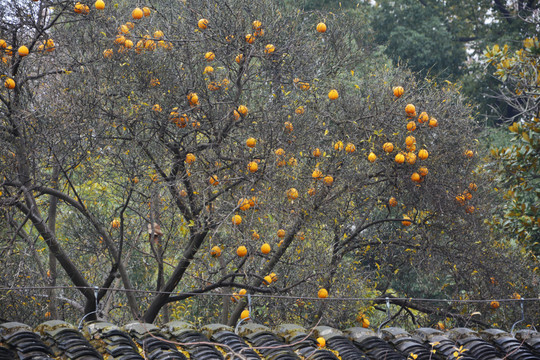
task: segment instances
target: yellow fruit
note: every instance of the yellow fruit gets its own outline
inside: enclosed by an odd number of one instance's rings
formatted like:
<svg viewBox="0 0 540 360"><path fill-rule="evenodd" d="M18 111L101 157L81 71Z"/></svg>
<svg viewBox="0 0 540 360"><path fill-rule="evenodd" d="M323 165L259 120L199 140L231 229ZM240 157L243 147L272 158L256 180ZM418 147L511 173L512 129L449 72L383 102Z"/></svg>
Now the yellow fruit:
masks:
<svg viewBox="0 0 540 360"><path fill-rule="evenodd" d="M124 43L124 46L129 49L130 48L134 47L133 46L133 42L131 40L127 39Z"/></svg>
<svg viewBox="0 0 540 360"><path fill-rule="evenodd" d="M132 11L132 15L133 19L141 19L144 15L144 11L137 7Z"/></svg>
<svg viewBox="0 0 540 360"><path fill-rule="evenodd" d="M284 229L279 229L277 232L277 236L280 238L284 238L286 233Z"/></svg>
<svg viewBox="0 0 540 360"><path fill-rule="evenodd" d="M198 27L203 30L207 28L208 24L208 20L203 18L198 21Z"/></svg>
<svg viewBox="0 0 540 360"><path fill-rule="evenodd" d="M409 226L413 223L409 220L411 220L409 216L405 215L403 215L403 219L405 220L402 221L402 225L407 226Z"/></svg>
<svg viewBox="0 0 540 360"><path fill-rule="evenodd" d="M246 145L250 148L254 148L256 145L256 139L251 137L246 140Z"/></svg>
<svg viewBox="0 0 540 360"><path fill-rule="evenodd" d="M416 123L414 121L410 121L407 125L407 130L412 132L412 131L416 130Z"/></svg>
<svg viewBox="0 0 540 360"><path fill-rule="evenodd" d="M393 92L394 96L398 98L402 96L404 92L404 88L400 86L398 86L393 88Z"/></svg>
<svg viewBox="0 0 540 360"><path fill-rule="evenodd" d="M219 185L219 181L217 175L212 175L209 179L209 183L214 186L215 186Z"/></svg>
<svg viewBox="0 0 540 360"><path fill-rule="evenodd" d="M305 110L303 106L299 106L295 111L295 112L297 115L301 115L304 114Z"/></svg>
<svg viewBox="0 0 540 360"><path fill-rule="evenodd" d="M405 108L405 113L406 111L407 116L414 116L415 112L416 114L415 107L413 104L407 104Z"/></svg>
<svg viewBox="0 0 540 360"><path fill-rule="evenodd" d="M321 33L325 33L327 29L327 25L326 27L325 23L321 22L317 24L316 28L317 32Z"/></svg>
<svg viewBox="0 0 540 360"><path fill-rule="evenodd" d="M163 38L164 34L161 30L158 30L154 32L153 36L155 39L159 39Z"/></svg>
<svg viewBox="0 0 540 360"><path fill-rule="evenodd" d="M438 126L438 122L437 119L433 118L430 118L428 125L429 127L433 128Z"/></svg>
<svg viewBox="0 0 540 360"><path fill-rule="evenodd" d="M393 151L394 147L394 145L392 143L388 142L383 144L383 150L388 153L391 153Z"/></svg>
<svg viewBox="0 0 540 360"><path fill-rule="evenodd" d="M238 113L242 115L243 117L247 116L248 112L248 108L244 105L240 105L238 108Z"/></svg>
<svg viewBox="0 0 540 360"><path fill-rule="evenodd" d="M264 277L264 281L266 285L270 285L272 282L272 278L268 275Z"/></svg>
<svg viewBox="0 0 540 360"><path fill-rule="evenodd" d="M255 20L254 22L253 20L252 26L253 30L257 30L261 28L262 26L262 25L261 21L257 20Z"/></svg>
<svg viewBox="0 0 540 360"><path fill-rule="evenodd" d="M4 86L8 89L14 89L16 85L15 81L11 78L7 78L4 83Z"/></svg>
<svg viewBox="0 0 540 360"><path fill-rule="evenodd" d="M348 143L345 148L345 151L348 153L352 153L356 151L356 148L354 144L350 143Z"/></svg>
<svg viewBox="0 0 540 360"><path fill-rule="evenodd" d="M151 12L150 8L146 7L143 7L142 12L143 10L143 15L146 17L150 15L151 13Z"/></svg>
<svg viewBox="0 0 540 360"><path fill-rule="evenodd" d="M278 276L274 273L272 273L269 275L274 283L275 282L278 280Z"/></svg>
<svg viewBox="0 0 540 360"><path fill-rule="evenodd" d="M248 171L252 173L254 173L258 170L258 166L257 162L253 161L248 163Z"/></svg>
<svg viewBox="0 0 540 360"><path fill-rule="evenodd" d="M103 10L105 8L105 4L103 0L97 0L94 5L97 10Z"/></svg>
<svg viewBox="0 0 540 360"><path fill-rule="evenodd" d="M416 172L411 175L411 179L413 182L417 182L417 183L421 182L421 176L417 173Z"/></svg>
<svg viewBox="0 0 540 360"><path fill-rule="evenodd" d="M18 52L19 56L23 57L28 55L29 53L29 49L25 46L24 45L19 47Z"/></svg>
<svg viewBox="0 0 540 360"><path fill-rule="evenodd" d="M279 148L275 150L275 154L278 156L281 156L285 154L285 151L281 148Z"/></svg>
<svg viewBox="0 0 540 360"><path fill-rule="evenodd" d="M332 176L330 175L328 175L323 178L323 180L324 184L328 186L331 186L332 185L334 180Z"/></svg>
<svg viewBox="0 0 540 360"><path fill-rule="evenodd" d="M469 188L470 191L477 191L477 187L478 188L476 184L474 183L470 183L468 188Z"/></svg>
<svg viewBox="0 0 540 360"><path fill-rule="evenodd" d="M322 178L323 174L322 173L319 169L315 169L312 174L312 178L317 179L318 179Z"/></svg>
<svg viewBox="0 0 540 360"><path fill-rule="evenodd" d="M407 160L408 164L413 165L415 164L417 156L412 152L408 152L406 156L406 162Z"/></svg>
<svg viewBox="0 0 540 360"><path fill-rule="evenodd" d="M242 217L241 216L236 214L237 215L233 215L232 219L231 219L233 224L236 225L240 225L242 221Z"/></svg>
<svg viewBox="0 0 540 360"><path fill-rule="evenodd" d="M292 123L288 121L287 120L284 124L285 128L290 132L292 132L294 128L293 127Z"/></svg>
<svg viewBox="0 0 540 360"><path fill-rule="evenodd" d="M412 136L407 136L405 142L406 145L409 146L410 146L416 143L416 139Z"/></svg>
<svg viewBox="0 0 540 360"><path fill-rule="evenodd" d="M114 219L111 223L111 227L115 229L120 227L120 221L118 219Z"/></svg>
<svg viewBox="0 0 540 360"><path fill-rule="evenodd" d="M113 50L111 49L106 49L105 51L104 49L103 56L106 58L111 58L113 55Z"/></svg>
<svg viewBox="0 0 540 360"><path fill-rule="evenodd" d="M397 206L398 203L395 197L391 197L389 200L389 206L393 207Z"/></svg>
<svg viewBox="0 0 540 360"><path fill-rule="evenodd" d="M243 54L240 54L235 57L235 62L239 64L243 62Z"/></svg>
<svg viewBox="0 0 540 360"><path fill-rule="evenodd" d="M239 257L243 257L247 255L247 248L245 246L241 246L237 248L237 254Z"/></svg>
<svg viewBox="0 0 540 360"><path fill-rule="evenodd" d="M242 296L246 294L247 292L247 290L246 289L242 289L237 293Z"/></svg>
<svg viewBox="0 0 540 360"><path fill-rule="evenodd" d="M332 89L328 94L329 99L332 100L336 100L339 96L338 91L334 89Z"/></svg>
<svg viewBox="0 0 540 360"><path fill-rule="evenodd" d="M370 323L368 319L364 317L362 320L362 327L364 328L368 328L370 325Z"/></svg>
<svg viewBox="0 0 540 360"><path fill-rule="evenodd" d="M290 200L294 200L298 198L299 194L296 188L291 188L287 190L286 194L288 199Z"/></svg>
<svg viewBox="0 0 540 360"><path fill-rule="evenodd" d="M428 173L428 168L426 167L420 167L418 171L418 173L422 176L426 176Z"/></svg>
<svg viewBox="0 0 540 360"><path fill-rule="evenodd" d="M215 246L211 248L210 255L215 258L220 257L221 253L221 248L219 246Z"/></svg>
<svg viewBox="0 0 540 360"><path fill-rule="evenodd" d="M491 301L490 306L492 309L496 309L499 308L500 305L498 301Z"/></svg>
<svg viewBox="0 0 540 360"><path fill-rule="evenodd" d="M195 106L199 104L199 99L197 94L195 93L189 93L187 96L190 106Z"/></svg>
<svg viewBox="0 0 540 360"><path fill-rule="evenodd" d="M312 153L314 157L320 157L321 153L320 149L318 148L316 148Z"/></svg>
<svg viewBox="0 0 540 360"><path fill-rule="evenodd" d="M251 34L247 34L245 37L246 42L249 42L247 43L252 44L254 42L255 38L255 36Z"/></svg>
<svg viewBox="0 0 540 360"><path fill-rule="evenodd" d="M214 53L210 51L205 54L205 57L206 61L213 61L215 59L215 55Z"/></svg>
<svg viewBox="0 0 540 360"><path fill-rule="evenodd" d="M422 114L421 112L418 118L418 121L421 123L425 123L429 121L429 117L427 113L426 112L422 112Z"/></svg>
<svg viewBox="0 0 540 360"><path fill-rule="evenodd" d="M274 52L275 50L275 46L271 44L267 44L264 51L266 54L270 54Z"/></svg>
<svg viewBox="0 0 540 360"><path fill-rule="evenodd" d="M263 254L267 254L270 253L271 249L271 248L269 244L266 243L261 246L261 251Z"/></svg>
<svg viewBox="0 0 540 360"><path fill-rule="evenodd" d="M250 315L249 310L243 310L240 317L243 320L245 320L250 318Z"/></svg>
<svg viewBox="0 0 540 360"><path fill-rule="evenodd" d="M472 158L474 156L474 152L471 150L466 150L465 152L465 156L469 158Z"/></svg>
<svg viewBox="0 0 540 360"><path fill-rule="evenodd" d="M324 338L323 337L319 337L318 339L317 337L317 343L319 347L324 347L326 344L326 342Z"/></svg>
<svg viewBox="0 0 540 360"><path fill-rule="evenodd" d="M319 298L323 299L328 297L328 291L326 289L322 288L318 291L318 298Z"/></svg>
<svg viewBox="0 0 540 360"><path fill-rule="evenodd" d="M376 161L377 157L373 152L370 152L369 156L368 154L368 160L373 163L374 162Z"/></svg>
<svg viewBox="0 0 540 360"><path fill-rule="evenodd" d="M426 160L428 158L429 154L427 150L423 149L421 149L418 154L418 158L420 158L422 160Z"/></svg>
<svg viewBox="0 0 540 360"><path fill-rule="evenodd" d="M0 49L5 49L7 47L7 43L4 39L0 39Z"/></svg>
<svg viewBox="0 0 540 360"><path fill-rule="evenodd" d="M190 153L189 152L186 156L186 158L185 162L189 164L191 164L196 161L196 156L194 154Z"/></svg>
<svg viewBox="0 0 540 360"><path fill-rule="evenodd" d="M405 157L402 153L398 153L395 157L395 161L396 163L401 164L405 161Z"/></svg>
<svg viewBox="0 0 540 360"><path fill-rule="evenodd" d="M334 149L337 151L341 151L343 149L343 145L344 146L342 141L337 141L334 145Z"/></svg>

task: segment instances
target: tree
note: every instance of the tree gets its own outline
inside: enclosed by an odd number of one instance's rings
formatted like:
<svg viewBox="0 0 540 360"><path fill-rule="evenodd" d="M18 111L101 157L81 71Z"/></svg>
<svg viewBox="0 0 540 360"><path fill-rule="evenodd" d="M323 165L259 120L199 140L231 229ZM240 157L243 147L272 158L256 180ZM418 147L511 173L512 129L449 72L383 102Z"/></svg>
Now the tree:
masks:
<svg viewBox="0 0 540 360"><path fill-rule="evenodd" d="M497 45L487 49L484 54L486 63L495 70L494 76L503 83L500 94L498 98L516 110L515 116L503 119L511 124L508 129L511 133L511 145L490 150L496 167L490 169L490 173L494 176L504 194L505 204L500 218L495 216L495 222L500 224L505 233L510 237L515 237L537 256L540 254L540 225L538 221L539 207L539 174L538 157L540 149L539 128L539 80L537 66L540 55L540 49L538 38L525 38L522 48L513 52L506 44L502 48Z"/></svg>
<svg viewBox="0 0 540 360"><path fill-rule="evenodd" d="M177 314L197 294L222 295L223 302L198 300L194 316L212 317L221 309L221 321L235 324L247 300L239 294L236 306L231 310L227 293L244 288L252 294L316 294L320 286L332 291L346 291L344 265L355 264L359 275L378 266L384 272L397 271L391 264L410 264L433 257L450 267L439 269L443 274L471 266L472 257L455 255L482 248L464 241L466 233L482 243L482 219L477 214L483 196L470 184L476 182L475 127L470 108L451 84L442 85L416 80L409 72L385 66L386 60L371 53L368 28L347 20L351 14L320 14L289 11L272 1L254 3L235 0L198 3L159 2L152 8L134 9L125 2L100 10L62 1L35 4L7 3L1 37L7 40L1 73L16 84L2 89L2 190L1 205L13 241L4 245L7 252L30 244L52 256L62 269L56 283L75 285L81 294L70 294L70 302L83 305L86 319L101 317L117 320L133 317L149 322ZM387 295L388 282L363 286ZM29 55L9 54L23 44L29 49ZM405 87L403 96L396 98L391 89L399 84ZM323 302L317 308L319 317L331 313ZM318 33L316 25L324 19L328 31ZM154 291L139 300L134 291ZM39 266L17 258L28 269ZM126 290L120 294L110 288L113 284ZM408 253L427 248L414 259ZM461 277L455 276L458 286L467 284ZM485 263L483 273L489 274L491 263ZM115 308L127 302L129 311ZM387 202L395 196L397 208ZM13 269L15 258L5 260ZM49 276L45 270L36 283ZM316 270L321 263L329 271ZM260 249L267 242L271 251ZM99 286L97 297L92 286Z"/></svg>

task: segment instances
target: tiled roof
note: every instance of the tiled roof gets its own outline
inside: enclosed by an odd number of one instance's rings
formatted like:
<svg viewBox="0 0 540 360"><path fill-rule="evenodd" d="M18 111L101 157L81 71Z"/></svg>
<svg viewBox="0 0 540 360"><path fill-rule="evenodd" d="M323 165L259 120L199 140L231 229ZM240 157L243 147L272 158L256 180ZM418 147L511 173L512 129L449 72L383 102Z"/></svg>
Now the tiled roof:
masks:
<svg viewBox="0 0 540 360"><path fill-rule="evenodd" d="M477 332L467 328L457 328L444 332L429 328L421 328L410 333L400 328L391 327L382 329L379 334L370 329L350 328L343 331L325 326L319 326L310 331L300 326L288 324L273 329L250 322L236 329L220 324L212 324L197 330L193 325L180 321L173 321L159 328L154 325L134 322L121 327L105 322L87 323L80 331L69 323L54 320L43 323L34 328L24 324L13 322L0 324L0 359L74 359L89 360L93 359L152 360L198 359L203 360L237 359L254 360L295 360L302 359L325 360L404 360L408 359L427 360L495 360L499 359L518 360L540 360L540 333L530 330L519 330L514 336L502 330L492 329ZM320 336L326 340L326 347L320 348L316 340Z"/></svg>

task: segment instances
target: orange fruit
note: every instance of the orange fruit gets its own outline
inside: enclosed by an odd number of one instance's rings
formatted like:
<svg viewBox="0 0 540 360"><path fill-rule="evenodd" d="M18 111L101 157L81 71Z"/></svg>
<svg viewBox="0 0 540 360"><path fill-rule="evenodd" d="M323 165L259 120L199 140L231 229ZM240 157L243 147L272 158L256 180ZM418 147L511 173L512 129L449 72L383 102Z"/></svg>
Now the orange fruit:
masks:
<svg viewBox="0 0 540 360"><path fill-rule="evenodd" d="M327 27L325 23L321 22L317 24L316 28L317 32L321 33L325 33L327 29Z"/></svg>
<svg viewBox="0 0 540 360"><path fill-rule="evenodd" d="M397 206L398 203L395 197L391 197L389 200L389 206L393 207Z"/></svg>
<svg viewBox="0 0 540 360"><path fill-rule="evenodd" d="M237 254L239 257L243 257L247 255L247 248L245 246L241 246L237 248Z"/></svg>
<svg viewBox="0 0 540 360"><path fill-rule="evenodd" d="M388 153L391 153L393 151L394 147L392 143L388 142L383 144L383 150Z"/></svg>
<svg viewBox="0 0 540 360"><path fill-rule="evenodd" d="M418 154L418 158L421 158L419 159L424 160L428 158L429 154L427 150L423 149L421 149Z"/></svg>
<svg viewBox="0 0 540 360"><path fill-rule="evenodd" d="M395 162L399 164L400 164L404 163L405 159L405 157L402 153L398 153L395 157Z"/></svg>
<svg viewBox="0 0 540 360"><path fill-rule="evenodd" d="M370 152L369 156L368 154L368 160L373 163L374 162L376 161L377 157L373 152Z"/></svg>
<svg viewBox="0 0 540 360"><path fill-rule="evenodd" d="M318 291L318 298L319 298L323 299L328 297L328 291L326 289L322 288Z"/></svg>
<svg viewBox="0 0 540 360"><path fill-rule="evenodd" d="M271 248L269 244L266 243L261 246L261 252L264 254L269 254L271 250Z"/></svg>
<svg viewBox="0 0 540 360"><path fill-rule="evenodd" d="M393 88L393 92L394 96L398 98L402 96L404 92L404 88L400 86L398 86Z"/></svg>
<svg viewBox="0 0 540 360"><path fill-rule="evenodd" d="M243 320L245 320L250 318L250 315L249 310L243 310L240 317Z"/></svg>
<svg viewBox="0 0 540 360"><path fill-rule="evenodd" d="M19 47L18 52L19 56L23 57L28 55L29 53L29 49L25 46L23 45Z"/></svg>
<svg viewBox="0 0 540 360"><path fill-rule="evenodd" d="M323 183L324 181L325 185L331 186L333 184L334 180L332 176L330 175L328 175L323 178Z"/></svg>
<svg viewBox="0 0 540 360"><path fill-rule="evenodd" d="M103 0L97 0L94 5L97 10L103 10L105 8L105 4Z"/></svg>
<svg viewBox="0 0 540 360"><path fill-rule="evenodd" d="M238 226L239 225L240 225L242 221L242 217L240 215L236 214L231 218L233 224Z"/></svg>
<svg viewBox="0 0 540 360"><path fill-rule="evenodd" d="M189 152L186 156L186 158L185 162L189 164L193 163L194 161L195 163L196 157L194 154L190 153Z"/></svg>
<svg viewBox="0 0 540 360"><path fill-rule="evenodd" d="M284 229L279 229L277 232L277 236L280 238L284 238L286 233Z"/></svg>
<svg viewBox="0 0 540 360"><path fill-rule="evenodd" d="M323 337L319 337L318 339L317 337L317 345L320 347L324 347L326 344L326 342L324 338Z"/></svg>
<svg viewBox="0 0 540 360"><path fill-rule="evenodd" d="M132 15L133 19L141 19L144 15L144 11L137 7L132 11Z"/></svg>
<svg viewBox="0 0 540 360"><path fill-rule="evenodd" d="M216 258L220 256L221 254L221 248L219 246L215 246L211 248L210 254L211 256Z"/></svg>
<svg viewBox="0 0 540 360"><path fill-rule="evenodd" d="M405 215L403 215L403 219L405 220L402 221L402 225L407 226L409 226L413 223L409 220L411 220L409 216Z"/></svg>
<svg viewBox="0 0 540 360"><path fill-rule="evenodd" d="M246 145L250 148L254 148L256 146L256 142L257 142L255 138L254 138L251 137L246 140Z"/></svg>
<svg viewBox="0 0 540 360"><path fill-rule="evenodd" d="M207 28L208 24L208 20L203 18L198 21L198 27L203 30Z"/></svg>
<svg viewBox="0 0 540 360"><path fill-rule="evenodd" d="M258 170L258 166L257 162L253 161L251 162L249 162L247 167L249 172L254 173Z"/></svg>
<svg viewBox="0 0 540 360"><path fill-rule="evenodd" d="M328 94L329 99L332 100L336 100L339 96L338 91L334 89L332 89Z"/></svg>

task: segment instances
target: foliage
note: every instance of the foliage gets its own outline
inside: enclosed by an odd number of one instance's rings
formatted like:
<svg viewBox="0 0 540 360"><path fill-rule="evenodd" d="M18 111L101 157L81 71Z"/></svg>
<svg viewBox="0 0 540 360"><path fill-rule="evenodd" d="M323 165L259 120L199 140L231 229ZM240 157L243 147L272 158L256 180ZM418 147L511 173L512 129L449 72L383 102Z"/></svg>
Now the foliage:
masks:
<svg viewBox="0 0 540 360"><path fill-rule="evenodd" d="M540 47L537 37L524 39L522 48L513 52L507 45L500 47L496 45L485 51L485 61L496 69L494 74L503 84L499 98L516 110L517 114L506 120L511 124L508 128L511 134L510 145L492 149L493 160L497 161L498 167L491 170L499 186L504 193L505 205L503 209L501 218L495 218L495 222L500 224L509 237L517 236L517 239L523 243L536 255L540 255L540 230L539 213L540 181L538 160L540 149L539 123L540 95L538 68L540 57Z"/></svg>
<svg viewBox="0 0 540 360"><path fill-rule="evenodd" d="M470 109L454 84L418 80L407 70L389 67L383 56L372 52L371 28L348 20L353 13L313 13L287 10L272 1L233 0L201 2L157 2L146 17L134 21L129 2L81 13L73 12L73 2L6 3L0 35L14 49L25 43L31 53L24 57L3 49L2 76L14 79L16 87L1 89L1 210L8 228L2 259L8 274L30 276L33 283L74 285L79 293L59 292L53 295L70 310L57 316L99 318L122 323L134 317L151 323L181 316L199 324L219 317L221 322L234 324L246 305L246 296L228 294L245 289L251 294L313 297L322 286L333 296L391 295L396 287L400 294L429 294L429 289L398 285L402 279L422 279L437 273L438 296L480 298L508 296L509 287L478 286L496 272L501 285L511 281L520 292L529 278L511 251L501 253L486 235L482 217L487 195L477 172L477 128ZM274 324L285 318L308 324L322 318L328 323L354 321L359 303L337 306L331 301L278 302L264 297L255 312L260 320ZM403 305L426 314L424 324L452 314L461 323L467 318L454 305L440 309L412 304ZM19 278L6 276L1 284L16 288ZM373 313L376 300L361 304L362 312ZM403 85L405 93L396 99L391 88ZM408 158L400 165L394 159L400 151ZM327 32L316 32L316 25L324 20ZM416 105L416 114L404 112L408 103ZM246 246L247 256L237 256L237 247ZM259 250L265 242L272 248L267 255ZM393 151L384 152L383 144L393 142ZM427 159L420 159L419 150L430 151ZM410 217L410 227L402 223L403 215ZM57 274L49 255L62 269ZM407 123L413 122L417 130L407 131ZM336 90L338 97L331 101L329 91ZM395 207L387 203L390 197L397 198ZM219 245L220 257L210 251ZM8 308L5 317L18 316ZM501 272L501 263L513 263ZM367 161L371 151L378 159ZM100 286L97 297L92 286Z"/></svg>

